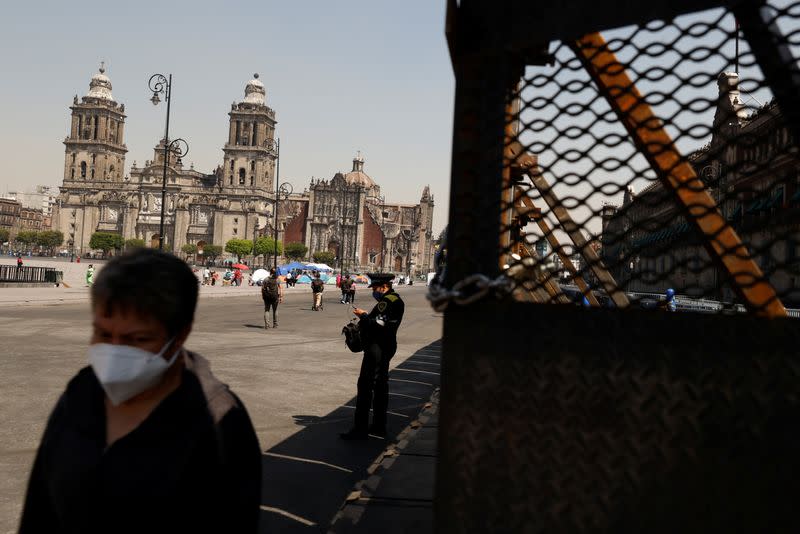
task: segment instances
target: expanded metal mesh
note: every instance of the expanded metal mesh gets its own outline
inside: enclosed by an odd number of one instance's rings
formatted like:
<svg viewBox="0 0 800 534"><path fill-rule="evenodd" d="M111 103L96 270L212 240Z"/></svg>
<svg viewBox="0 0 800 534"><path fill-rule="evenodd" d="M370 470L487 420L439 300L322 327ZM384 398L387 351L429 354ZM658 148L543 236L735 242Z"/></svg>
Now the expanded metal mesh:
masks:
<svg viewBox="0 0 800 534"><path fill-rule="evenodd" d="M677 310L763 310L778 300L787 308L800 308L800 168L797 145L746 40L741 38L732 12L716 9L603 33L605 48L590 40L551 43L548 65L527 67L508 112L505 185L500 224L501 265L517 299L536 302L604 306L670 307L666 291L674 290ZM800 2L771 4L769 14L777 22L796 58L800 41ZM649 109L656 118L636 125ZM619 86L619 73L627 76L632 84ZM752 293L769 296L759 301Z"/></svg>

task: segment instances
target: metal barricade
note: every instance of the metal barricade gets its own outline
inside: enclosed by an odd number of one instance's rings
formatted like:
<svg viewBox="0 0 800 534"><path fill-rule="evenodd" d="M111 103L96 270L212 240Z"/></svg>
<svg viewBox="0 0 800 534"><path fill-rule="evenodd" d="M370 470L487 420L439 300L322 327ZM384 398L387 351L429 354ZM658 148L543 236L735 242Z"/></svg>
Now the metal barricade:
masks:
<svg viewBox="0 0 800 534"><path fill-rule="evenodd" d="M448 2L447 32L456 85L451 191L446 266L429 293L434 306L445 311L436 521L438 532L639 532L794 531L793 492L797 478L795 443L800 413L800 358L796 350L800 329L786 308L800 305L800 164L797 159L800 130L800 74L796 58L800 40L800 2L653 1L624 4L572 1L547 4L518 1L461 0ZM656 309L641 309L635 293L657 295ZM574 283L584 298L577 303L563 288ZM671 308L668 289L683 295Z"/></svg>
<svg viewBox="0 0 800 534"><path fill-rule="evenodd" d="M56 283L61 281L55 268L8 265L0 265L0 283Z"/></svg>

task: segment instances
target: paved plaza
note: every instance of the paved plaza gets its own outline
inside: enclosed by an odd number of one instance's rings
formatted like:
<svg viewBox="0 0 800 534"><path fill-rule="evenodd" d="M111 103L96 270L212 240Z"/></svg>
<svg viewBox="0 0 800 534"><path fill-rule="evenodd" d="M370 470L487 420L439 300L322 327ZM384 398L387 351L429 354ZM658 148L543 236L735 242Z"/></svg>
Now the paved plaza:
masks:
<svg viewBox="0 0 800 534"><path fill-rule="evenodd" d="M325 311L312 312L309 286L298 286L288 291L279 311L279 329L264 331L261 301L256 288L203 288L194 328L186 346L208 357L216 374L242 398L252 418L264 455L262 531L315 531L326 528L355 483L367 477L366 470L388 443L372 437L368 442L350 443L337 440L337 434L350 428L361 357L346 350L340 328L352 317L348 306L339 303L336 288L326 289ZM31 463L48 415L69 379L86 363L86 346L90 333L88 290L83 287L64 288L0 289L0 389L4 394L0 409L0 534L15 532ZM441 319L425 301L425 286L398 288L407 304L390 382L389 429L391 437L404 430L425 405L439 381L439 361L424 349L441 337ZM14 305L7 291L16 291L28 301L26 306ZM361 289L356 305L371 307L368 290ZM72 302L47 299L51 296L70 296Z"/></svg>

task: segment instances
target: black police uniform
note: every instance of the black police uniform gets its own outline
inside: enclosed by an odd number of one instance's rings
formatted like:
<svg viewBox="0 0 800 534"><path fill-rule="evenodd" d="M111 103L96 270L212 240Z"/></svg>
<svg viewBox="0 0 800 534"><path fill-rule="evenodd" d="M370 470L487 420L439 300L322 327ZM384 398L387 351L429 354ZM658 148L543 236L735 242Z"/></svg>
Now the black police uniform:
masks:
<svg viewBox="0 0 800 534"><path fill-rule="evenodd" d="M385 435L388 400L388 372L390 359L394 356L397 348L396 335L404 314L404 303L398 294L390 289L379 301L370 313L362 315L359 325L364 346L364 354L357 386L357 396L354 427L344 438L366 437L368 431L378 435ZM373 283L388 282L391 278L383 279L375 275L369 275ZM368 427L370 404L373 410L373 425Z"/></svg>

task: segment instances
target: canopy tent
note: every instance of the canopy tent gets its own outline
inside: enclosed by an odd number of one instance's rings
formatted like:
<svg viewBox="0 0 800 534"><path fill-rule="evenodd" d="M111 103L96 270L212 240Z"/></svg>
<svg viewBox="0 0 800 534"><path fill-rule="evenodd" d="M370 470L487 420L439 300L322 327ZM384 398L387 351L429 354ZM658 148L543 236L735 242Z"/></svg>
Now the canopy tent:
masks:
<svg viewBox="0 0 800 534"><path fill-rule="evenodd" d="M251 278L255 284L269 277L269 273L267 270L263 269L258 269L252 274Z"/></svg>
<svg viewBox="0 0 800 534"><path fill-rule="evenodd" d="M291 271L296 269L298 270L302 270L306 269L305 264L300 262L294 262L284 265L278 267L278 275L286 275Z"/></svg>
<svg viewBox="0 0 800 534"><path fill-rule="evenodd" d="M336 285L336 278L335 276L331 276L326 279L325 278L324 283L327 285ZM321 275L321 279L323 278Z"/></svg>
<svg viewBox="0 0 800 534"><path fill-rule="evenodd" d="M308 263L305 265L305 269L317 271L331 272L334 270L326 264L322 263Z"/></svg>
<svg viewBox="0 0 800 534"><path fill-rule="evenodd" d="M300 284L310 284L312 280L309 276L304 274L299 277L296 282Z"/></svg>

